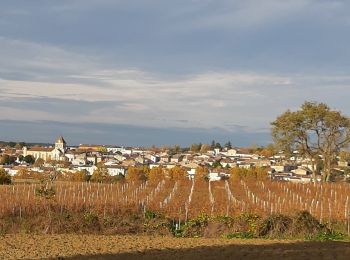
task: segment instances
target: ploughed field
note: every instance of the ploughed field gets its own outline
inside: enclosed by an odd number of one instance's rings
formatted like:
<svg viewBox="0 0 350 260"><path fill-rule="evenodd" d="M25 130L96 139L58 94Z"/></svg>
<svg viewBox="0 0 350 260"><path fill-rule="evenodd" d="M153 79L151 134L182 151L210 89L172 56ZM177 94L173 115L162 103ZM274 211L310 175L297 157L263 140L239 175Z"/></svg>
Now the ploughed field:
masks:
<svg viewBox="0 0 350 260"><path fill-rule="evenodd" d="M350 251L350 243L340 242L315 242L293 241L265 240L250 240L228 239L206 238L179 238L152 236L125 236L72 235L67 234L61 235L35 235L17 234L15 235L6 235L0 238L0 259L183 259L265 259L349 259Z"/></svg>

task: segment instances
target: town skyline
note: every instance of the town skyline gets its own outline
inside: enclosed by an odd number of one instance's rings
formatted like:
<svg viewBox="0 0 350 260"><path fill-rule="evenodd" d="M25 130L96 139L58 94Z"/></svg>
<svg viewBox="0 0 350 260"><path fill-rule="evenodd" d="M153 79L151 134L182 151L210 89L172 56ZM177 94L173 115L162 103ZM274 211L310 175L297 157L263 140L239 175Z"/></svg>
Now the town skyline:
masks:
<svg viewBox="0 0 350 260"><path fill-rule="evenodd" d="M224 148L226 144L230 144L231 147L237 147L235 148L244 147L262 147L273 144L272 143L264 144L260 144L253 142L248 145L239 145L236 143L232 143L231 139L223 140L219 140L214 138L210 140L207 140L196 142L193 141L188 143L183 144L179 143L162 143L158 145L154 143L150 144L131 144L107 142L105 143L99 142L101 143L85 142L77 142L73 139L67 138L65 136L60 134L61 135L52 135L51 140L45 141L25 140L24 138L16 139L11 138L6 140L0 140L0 145L8 145L15 148L15 145L28 146L37 146L50 147L54 146L54 142L55 138L62 137L66 140L67 139L67 146L72 147L77 147L83 145L97 146L106 147L140 147L149 148L154 147L158 148L167 147L173 147L178 146L182 148L186 148L190 149L191 145L205 145L220 144Z"/></svg>

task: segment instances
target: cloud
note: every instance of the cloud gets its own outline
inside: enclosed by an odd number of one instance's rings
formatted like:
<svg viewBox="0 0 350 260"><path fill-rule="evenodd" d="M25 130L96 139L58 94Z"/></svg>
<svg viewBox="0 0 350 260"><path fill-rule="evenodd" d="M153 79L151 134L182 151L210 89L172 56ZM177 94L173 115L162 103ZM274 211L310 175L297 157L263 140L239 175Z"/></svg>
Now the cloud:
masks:
<svg viewBox="0 0 350 260"><path fill-rule="evenodd" d="M55 120L63 122L96 123L109 123L124 124L147 127L199 127L208 129L218 127L233 132L243 131L247 132L269 127L269 123L280 113L289 108L297 108L305 99L329 102L333 106L350 111L343 93L347 93L350 82L350 76L338 74L321 75L315 74L279 74L248 71L216 70L168 77L137 68L111 66L98 59L62 48L49 45L9 39L2 37L0 41L0 53L5 58L0 61L0 100L2 104L0 119L27 120ZM246 127L232 127L232 125L242 125ZM14 52L19 48L21 52ZM22 78L17 76L25 74Z"/></svg>
<svg viewBox="0 0 350 260"><path fill-rule="evenodd" d="M97 122L114 122L131 124L173 126L185 122L192 126L199 122L204 127L211 127L221 123L225 117L233 114L232 108L243 106L247 100L256 101L264 98L266 96L257 88L266 86L272 88L283 85L289 80L282 77L263 75L236 73L209 73L173 80L160 79L153 75L148 75L144 72L130 72L116 71L114 74L109 73L107 77L98 72L89 76L93 82L100 82L96 85L90 84L64 83L5 80L1 81L0 90L2 94L0 99L7 102L8 107L12 101L17 108L19 106L14 101L19 99L25 100L28 107L22 109L31 110L31 102L42 100L43 109L45 109L45 99L51 102L62 103L62 106L67 106L67 102L79 102L82 106L91 107L88 115L77 115L77 118L71 118L73 112L66 111L66 120L76 120L82 122L92 121ZM28 114L22 114L17 111L7 111L6 115L12 117L17 116L17 120L28 118ZM37 119L48 119L53 115L38 113ZM53 114L58 114L63 111L59 108L58 111L49 111ZM211 117L216 118L213 122L207 123ZM96 104L100 106L94 110L90 110ZM163 121L164 117L168 121Z"/></svg>

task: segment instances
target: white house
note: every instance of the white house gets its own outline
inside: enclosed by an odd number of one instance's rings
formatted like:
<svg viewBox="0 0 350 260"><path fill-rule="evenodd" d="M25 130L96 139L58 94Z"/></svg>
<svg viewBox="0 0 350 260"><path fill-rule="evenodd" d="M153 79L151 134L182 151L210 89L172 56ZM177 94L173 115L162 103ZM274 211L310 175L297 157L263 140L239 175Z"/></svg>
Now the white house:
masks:
<svg viewBox="0 0 350 260"><path fill-rule="evenodd" d="M209 181L218 181L222 179L222 177L220 173L218 172L210 172L208 176L209 177Z"/></svg>
<svg viewBox="0 0 350 260"><path fill-rule="evenodd" d="M125 176L127 171L126 167L114 165L113 165L106 166L107 169L110 176L116 176L121 175Z"/></svg>

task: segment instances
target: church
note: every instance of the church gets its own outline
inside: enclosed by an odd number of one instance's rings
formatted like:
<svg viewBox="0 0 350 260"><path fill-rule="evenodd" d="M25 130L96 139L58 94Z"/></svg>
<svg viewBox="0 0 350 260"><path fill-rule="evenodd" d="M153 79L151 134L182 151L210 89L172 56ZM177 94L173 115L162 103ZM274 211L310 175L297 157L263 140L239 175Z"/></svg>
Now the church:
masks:
<svg viewBox="0 0 350 260"><path fill-rule="evenodd" d="M59 161L66 160L65 153L66 155L67 149L66 142L62 136L60 136L56 139L54 148L52 147L31 147L29 150L27 147L23 147L23 156L31 155L32 156L36 159L40 158L46 161L50 160L54 160Z"/></svg>

